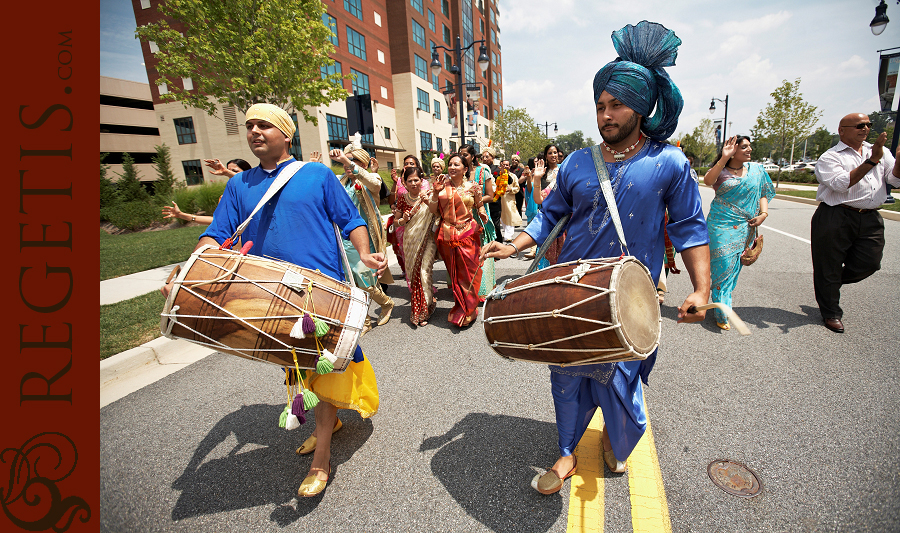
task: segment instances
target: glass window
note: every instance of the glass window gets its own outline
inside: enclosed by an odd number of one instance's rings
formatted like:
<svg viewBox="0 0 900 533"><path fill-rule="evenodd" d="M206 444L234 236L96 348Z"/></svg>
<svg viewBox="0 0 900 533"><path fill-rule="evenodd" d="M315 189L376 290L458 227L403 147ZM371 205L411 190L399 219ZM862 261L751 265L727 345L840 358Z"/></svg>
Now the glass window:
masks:
<svg viewBox="0 0 900 533"><path fill-rule="evenodd" d="M445 91L452 91L453 89L453 84L450 80L446 80L445 83Z"/></svg>
<svg viewBox="0 0 900 533"><path fill-rule="evenodd" d="M301 161L303 160L302 152L299 134L298 121L296 113L291 113L290 116L294 124L295 128L295 132L292 139L290 148L289 152L296 160Z"/></svg>
<svg viewBox="0 0 900 533"><path fill-rule="evenodd" d="M351 68L351 73L357 77L352 82L352 91L356 91L357 95L370 94L369 85L369 79L368 75L362 73L356 70Z"/></svg>
<svg viewBox="0 0 900 533"><path fill-rule="evenodd" d="M421 89L417 89L418 110L419 109L430 113L430 101L429 94L425 91Z"/></svg>
<svg viewBox="0 0 900 533"><path fill-rule="evenodd" d="M443 152L443 139L438 137L437 139L436 137L436 150L439 152Z"/></svg>
<svg viewBox="0 0 900 533"><path fill-rule="evenodd" d="M448 17L450 16L449 9L449 1L447 0L441 0L441 9L443 14Z"/></svg>
<svg viewBox="0 0 900 533"><path fill-rule="evenodd" d="M416 20L412 19L412 27L413 41L418 44L424 48L425 46L425 30Z"/></svg>
<svg viewBox="0 0 900 533"><path fill-rule="evenodd" d="M434 90L438 91L440 90L438 76L433 74L432 75L432 85Z"/></svg>
<svg viewBox="0 0 900 533"><path fill-rule="evenodd" d="M192 117L186 117L182 118L177 118L172 121L175 127L177 139L179 144L192 144L197 142L193 121Z"/></svg>
<svg viewBox="0 0 900 533"><path fill-rule="evenodd" d="M327 12L322 14L322 20L324 25L331 30L332 34L330 38L331 43L337 47L339 46L339 40L337 34L337 22L335 18L331 16Z"/></svg>
<svg viewBox="0 0 900 533"><path fill-rule="evenodd" d="M352 15L360 20L362 20L361 0L344 0L344 6L347 11Z"/></svg>
<svg viewBox="0 0 900 533"><path fill-rule="evenodd" d="M479 19L480 31L483 36L485 30L484 21L483 19Z"/></svg>
<svg viewBox="0 0 900 533"><path fill-rule="evenodd" d="M384 137L386 140L390 140L391 139L390 128L388 127L384 127Z"/></svg>
<svg viewBox="0 0 900 533"><path fill-rule="evenodd" d="M187 185L197 185L203 183L203 173L200 159L192 160L182 161L183 168Z"/></svg>
<svg viewBox="0 0 900 533"><path fill-rule="evenodd" d="M451 34L449 29L446 25L442 24L443 30L443 39L445 43L445 44L449 45L453 44L451 42Z"/></svg>
<svg viewBox="0 0 900 533"><path fill-rule="evenodd" d="M326 120L329 140L342 141L348 139L347 128L348 126L347 119L342 117L326 114Z"/></svg>
<svg viewBox="0 0 900 533"><path fill-rule="evenodd" d="M457 143L454 141L450 140L449 142L450 148L450 152L453 153L457 152Z"/></svg>
<svg viewBox="0 0 900 533"><path fill-rule="evenodd" d="M496 105L498 102L498 94L496 90L494 90L493 93L493 101Z"/></svg>
<svg viewBox="0 0 900 533"><path fill-rule="evenodd" d="M410 0L410 2L411 6L419 12L419 13L424 15L424 11L423 4L422 0Z"/></svg>
<svg viewBox="0 0 900 533"><path fill-rule="evenodd" d="M364 60L366 60L366 45L364 36L348 26L347 28L348 49L351 54Z"/></svg>
<svg viewBox="0 0 900 533"><path fill-rule="evenodd" d="M426 61L421 57L417 54L414 54L415 66L415 74L428 82L428 65Z"/></svg>
<svg viewBox="0 0 900 533"><path fill-rule="evenodd" d="M496 44L497 42L496 33L492 28L491 30L491 42Z"/></svg>
<svg viewBox="0 0 900 533"><path fill-rule="evenodd" d="M445 69L449 71L453 64L451 55L445 51L444 55Z"/></svg>
<svg viewBox="0 0 900 533"><path fill-rule="evenodd" d="M441 119L441 111L440 104L439 100L435 99L434 101L433 99L434 110L434 114L435 118L440 119Z"/></svg>
<svg viewBox="0 0 900 533"><path fill-rule="evenodd" d="M429 28L432 32L436 32L436 25L434 12L430 9L428 11L428 22Z"/></svg>
<svg viewBox="0 0 900 533"><path fill-rule="evenodd" d="M322 79L332 74L338 74L338 75L342 74L342 68L340 62L335 62L333 65L327 66L324 65L320 67Z"/></svg>
<svg viewBox="0 0 900 533"><path fill-rule="evenodd" d="M422 151L431 150L433 149L432 140L432 134L424 131L420 131L420 142Z"/></svg>

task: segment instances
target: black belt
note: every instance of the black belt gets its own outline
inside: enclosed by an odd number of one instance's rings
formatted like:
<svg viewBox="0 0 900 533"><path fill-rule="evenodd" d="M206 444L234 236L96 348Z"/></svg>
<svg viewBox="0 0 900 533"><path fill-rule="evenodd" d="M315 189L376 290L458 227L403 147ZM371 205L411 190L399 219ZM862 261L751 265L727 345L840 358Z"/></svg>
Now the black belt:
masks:
<svg viewBox="0 0 900 533"><path fill-rule="evenodd" d="M851 206L844 204L838 204L838 206L854 211L860 213L867 213L875 211L877 211L877 209L864 209Z"/></svg>

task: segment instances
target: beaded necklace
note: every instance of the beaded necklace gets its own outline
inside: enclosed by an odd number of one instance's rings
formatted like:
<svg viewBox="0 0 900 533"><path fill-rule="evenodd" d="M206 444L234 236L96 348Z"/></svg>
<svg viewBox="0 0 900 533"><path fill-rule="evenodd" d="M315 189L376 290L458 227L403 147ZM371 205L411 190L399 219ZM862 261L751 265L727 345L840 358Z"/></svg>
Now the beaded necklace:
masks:
<svg viewBox="0 0 900 533"><path fill-rule="evenodd" d="M617 151L611 148L605 141L601 143L605 149L613 155L615 161L619 162L625 159L626 154L635 148L640 142L643 137L642 132L639 132L639 136L635 143L630 146L622 151Z"/></svg>

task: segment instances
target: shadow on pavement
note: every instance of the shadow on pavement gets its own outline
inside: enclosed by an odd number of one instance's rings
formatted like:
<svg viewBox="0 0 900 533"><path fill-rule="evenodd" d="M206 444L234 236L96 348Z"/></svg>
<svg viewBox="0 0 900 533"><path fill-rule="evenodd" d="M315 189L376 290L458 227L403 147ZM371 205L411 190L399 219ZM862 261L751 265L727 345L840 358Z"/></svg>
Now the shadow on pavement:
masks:
<svg viewBox="0 0 900 533"><path fill-rule="evenodd" d="M277 421L284 406L259 404L246 406L223 417L201 441L181 476L171 486L182 492L172 511L172 519L176 521L195 516L272 504L277 505L270 518L281 526L285 526L308 514L318 505L327 489L319 497L297 499L296 491L308 471L311 456L299 456L294 451L310 435L315 425L310 411L305 425L291 431L278 427ZM373 430L372 421L363 419L354 411L340 410L338 414L345 426L332 441L332 464L334 471L367 441ZM231 434L238 443L223 456L209 457Z"/></svg>
<svg viewBox="0 0 900 533"><path fill-rule="evenodd" d="M555 424L517 417L477 413L467 415L445 434L425 439L419 451L438 450L431 462L432 472L466 513L485 525L488 530L500 532L541 532L549 530L559 519L563 509L563 500L559 493L545 497L533 489L530 484L538 469L548 469L558 457L557 438ZM567 483L562 491L570 490Z"/></svg>
<svg viewBox="0 0 900 533"><path fill-rule="evenodd" d="M802 305L800 307L802 314L772 307L733 307L734 311L743 322L749 325L753 325L758 329L766 329L772 327L779 328L782 333L788 333L791 329L812 324L821 324L821 317L818 308ZM706 319L700 324L706 331L725 333L715 323L713 310L709 309L706 313ZM664 304L661 309L663 319L669 319L673 322L677 322L678 307L682 302L673 305Z"/></svg>

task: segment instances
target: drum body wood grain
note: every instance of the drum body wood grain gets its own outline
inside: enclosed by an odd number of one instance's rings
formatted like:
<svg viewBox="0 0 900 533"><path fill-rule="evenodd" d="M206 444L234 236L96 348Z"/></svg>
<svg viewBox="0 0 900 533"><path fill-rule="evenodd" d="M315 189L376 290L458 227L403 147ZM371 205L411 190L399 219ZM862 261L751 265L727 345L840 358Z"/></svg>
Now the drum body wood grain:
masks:
<svg viewBox="0 0 900 533"><path fill-rule="evenodd" d="M570 365L638 360L646 359L659 345L661 316L656 291L649 272L644 265L632 257L611 259L584 260L555 265L532 273L497 287L485 302L483 317L484 331L489 344L498 354L508 358L547 364Z"/></svg>
<svg viewBox="0 0 900 533"><path fill-rule="evenodd" d="M305 312L329 324L329 332L318 339L321 348L327 349L339 358L333 365L336 372L342 372L353 357L368 309L368 294L317 272L288 263L255 256L243 256L237 252L208 246L194 252L178 275L161 316L160 331L169 338L180 338L230 354L282 366L294 366L292 347L296 353L299 368L315 368L319 355L314 334L308 334L302 339L291 337L291 331Z"/></svg>

